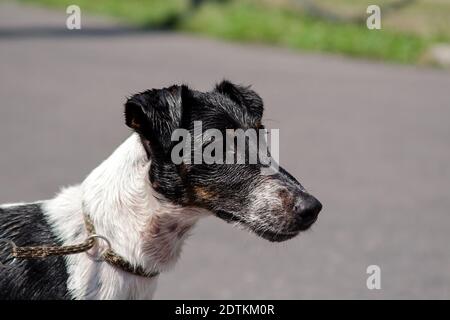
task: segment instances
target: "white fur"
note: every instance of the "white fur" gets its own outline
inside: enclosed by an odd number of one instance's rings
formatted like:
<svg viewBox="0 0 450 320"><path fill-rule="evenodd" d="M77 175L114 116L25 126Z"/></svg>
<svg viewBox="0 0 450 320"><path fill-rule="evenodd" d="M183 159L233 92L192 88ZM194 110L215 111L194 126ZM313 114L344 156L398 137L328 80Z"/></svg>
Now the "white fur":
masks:
<svg viewBox="0 0 450 320"><path fill-rule="evenodd" d="M148 178L150 163L138 135L133 133L111 156L92 172L82 184L63 190L55 199L45 202L43 206L47 218L65 245L83 241L87 237L82 214L87 213L91 218L98 234L106 237L111 243L113 250L134 265L139 265L150 271L165 271L176 262L188 230L192 227L199 218L207 213L200 209L178 207L159 200L155 196L162 197L155 193ZM156 287L157 277L149 279L128 273L102 262L95 262L86 253L66 256L69 277L68 288L75 299L151 299ZM103 248L97 248L97 253Z"/></svg>
<svg viewBox="0 0 450 320"><path fill-rule="evenodd" d="M45 201L35 201L37 202L23 203L24 202L16 203L9 203L0 205L0 208L5 209L17 207L20 207L26 205L41 204Z"/></svg>

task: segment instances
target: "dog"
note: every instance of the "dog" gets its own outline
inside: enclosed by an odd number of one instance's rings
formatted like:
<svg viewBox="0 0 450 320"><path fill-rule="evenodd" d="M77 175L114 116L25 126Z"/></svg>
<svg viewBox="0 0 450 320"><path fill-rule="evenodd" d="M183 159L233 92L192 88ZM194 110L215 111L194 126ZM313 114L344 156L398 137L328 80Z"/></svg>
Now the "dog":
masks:
<svg viewBox="0 0 450 320"><path fill-rule="evenodd" d="M0 264L0 299L152 299L159 274L169 270L177 261L182 245L192 228L201 217L212 215L241 226L270 241L278 242L290 239L307 229L316 221L322 206L297 180L282 168L272 175L261 175L263 164L206 164L174 163L171 159L171 152L174 146L171 136L176 129L183 128L192 133L195 121L202 121L204 130L213 128L222 132L230 128L262 128L263 102L260 96L250 88L224 80L208 92L200 92L183 85L175 85L166 88L149 90L134 95L125 102L125 123L133 132L129 138L79 185L63 189L54 199L33 203L0 206ZM98 237L89 252L27 259L15 258L10 253L17 246L65 246L85 242L89 235L85 217L89 219ZM108 263L97 257L107 248L111 248L122 263Z"/></svg>

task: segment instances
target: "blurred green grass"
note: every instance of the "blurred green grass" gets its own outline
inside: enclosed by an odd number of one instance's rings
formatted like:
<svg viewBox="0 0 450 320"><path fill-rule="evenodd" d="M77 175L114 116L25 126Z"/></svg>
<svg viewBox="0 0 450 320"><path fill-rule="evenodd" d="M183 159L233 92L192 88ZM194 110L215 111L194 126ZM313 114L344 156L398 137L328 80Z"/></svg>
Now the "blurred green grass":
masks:
<svg viewBox="0 0 450 320"><path fill-rule="evenodd" d="M208 1L196 10L188 11L189 1L183 0L23 0L21 1L55 7L65 7L75 3L85 12L112 16L132 24L146 28L168 28L176 30L201 34L217 38L244 42L263 43L316 52L328 52L366 58L412 64L419 63L427 49L433 44L439 42L449 42L450 38L446 17L450 18L450 0L421 0L412 6L383 18L383 30L367 30L365 23L333 22L309 16L299 7L295 5L295 1L281 0L264 0L260 1L250 0ZM371 1L357 0L320 0L320 4L337 12L365 14L365 9Z"/></svg>

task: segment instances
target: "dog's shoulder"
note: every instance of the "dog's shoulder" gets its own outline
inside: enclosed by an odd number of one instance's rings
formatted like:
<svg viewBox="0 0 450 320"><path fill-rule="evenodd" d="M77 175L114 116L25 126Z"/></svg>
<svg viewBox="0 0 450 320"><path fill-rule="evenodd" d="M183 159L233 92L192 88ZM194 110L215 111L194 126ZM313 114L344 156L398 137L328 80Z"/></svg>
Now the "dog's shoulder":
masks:
<svg viewBox="0 0 450 320"><path fill-rule="evenodd" d="M67 289L67 281L68 277L66 268L64 258L60 257L53 257L42 259L13 259L10 254L11 247L4 242L0 243L0 261L6 266L0 267L0 299L63 299L70 298ZM37 203L0 206L0 238L4 240L9 240L14 242L18 246L62 245L60 241L52 229L45 216L43 209L43 202Z"/></svg>

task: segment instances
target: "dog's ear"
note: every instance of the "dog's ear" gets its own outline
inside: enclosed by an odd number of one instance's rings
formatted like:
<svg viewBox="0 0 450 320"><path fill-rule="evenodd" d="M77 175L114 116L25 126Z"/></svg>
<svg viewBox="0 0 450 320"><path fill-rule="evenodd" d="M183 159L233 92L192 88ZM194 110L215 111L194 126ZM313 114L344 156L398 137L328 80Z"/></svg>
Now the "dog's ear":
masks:
<svg viewBox="0 0 450 320"><path fill-rule="evenodd" d="M128 99L125 105L125 117L126 125L134 130L147 140L150 148L154 151L156 149L165 153L169 151L171 144L171 136L174 130L180 127L183 110L183 98L190 95L190 89L186 86L174 86L168 88L148 90L134 95Z"/></svg>
<svg viewBox="0 0 450 320"><path fill-rule="evenodd" d="M225 95L238 104L246 108L251 115L260 120L262 117L264 109L262 99L257 93L250 89L250 86L246 86L236 85L227 80L223 80L223 81L215 86L215 91Z"/></svg>

